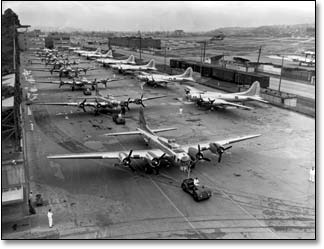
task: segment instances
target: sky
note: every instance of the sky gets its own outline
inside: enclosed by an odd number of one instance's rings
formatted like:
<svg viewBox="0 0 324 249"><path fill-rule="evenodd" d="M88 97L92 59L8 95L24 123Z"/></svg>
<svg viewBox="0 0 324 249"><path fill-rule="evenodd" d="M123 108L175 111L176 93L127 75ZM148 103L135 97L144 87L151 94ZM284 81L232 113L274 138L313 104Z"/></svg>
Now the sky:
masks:
<svg viewBox="0 0 324 249"><path fill-rule="evenodd" d="M21 24L27 24L33 26L72 28L79 28L84 30L105 31L167 31L179 29L186 31L207 31L222 27L254 27L268 25L315 23L315 1L279 1L275 2L269 1L243 1L239 2L235 1L209 1L205 2L201 1L177 1L173 2L161 1L149 1L145 2L135 1L129 2L123 1L119 2L99 1L101 2L91 1L53 1L49 2L45 1L2 1L2 14L6 8L10 8L17 14L20 20Z"/></svg>

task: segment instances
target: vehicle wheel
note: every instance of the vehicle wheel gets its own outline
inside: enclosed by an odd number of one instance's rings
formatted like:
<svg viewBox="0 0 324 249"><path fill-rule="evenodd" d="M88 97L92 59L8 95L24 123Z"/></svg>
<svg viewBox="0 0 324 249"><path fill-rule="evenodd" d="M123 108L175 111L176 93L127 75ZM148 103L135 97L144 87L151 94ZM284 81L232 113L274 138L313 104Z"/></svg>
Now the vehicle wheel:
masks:
<svg viewBox="0 0 324 249"><path fill-rule="evenodd" d="M181 185L181 187L185 192L186 190L186 186L183 182Z"/></svg>
<svg viewBox="0 0 324 249"><path fill-rule="evenodd" d="M145 173L148 174L152 174L153 172L153 171L150 167L146 166L144 169Z"/></svg>
<svg viewBox="0 0 324 249"><path fill-rule="evenodd" d="M199 200L197 193L194 193L193 196L194 199L197 203Z"/></svg>

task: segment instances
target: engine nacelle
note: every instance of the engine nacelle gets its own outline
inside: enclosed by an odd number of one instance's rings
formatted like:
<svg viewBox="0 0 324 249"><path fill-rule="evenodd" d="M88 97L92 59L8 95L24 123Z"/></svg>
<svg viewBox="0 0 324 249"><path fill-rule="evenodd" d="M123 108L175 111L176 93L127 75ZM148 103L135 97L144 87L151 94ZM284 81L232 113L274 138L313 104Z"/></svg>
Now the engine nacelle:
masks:
<svg viewBox="0 0 324 249"><path fill-rule="evenodd" d="M157 167L161 164L160 163L159 157L152 152L149 151L147 154L147 158L150 166L153 167Z"/></svg>
<svg viewBox="0 0 324 249"><path fill-rule="evenodd" d="M224 151L224 148L220 145L216 143L210 143L209 145L209 149L212 153L217 154L219 154L220 151Z"/></svg>
<svg viewBox="0 0 324 249"><path fill-rule="evenodd" d="M191 159L195 159L200 160L204 158L204 156L202 152L195 148L191 147L188 150L188 154L190 155Z"/></svg>
<svg viewBox="0 0 324 249"><path fill-rule="evenodd" d="M120 152L118 156L121 164L122 164L126 166L127 163L131 163L129 162L128 161L128 155L124 152Z"/></svg>

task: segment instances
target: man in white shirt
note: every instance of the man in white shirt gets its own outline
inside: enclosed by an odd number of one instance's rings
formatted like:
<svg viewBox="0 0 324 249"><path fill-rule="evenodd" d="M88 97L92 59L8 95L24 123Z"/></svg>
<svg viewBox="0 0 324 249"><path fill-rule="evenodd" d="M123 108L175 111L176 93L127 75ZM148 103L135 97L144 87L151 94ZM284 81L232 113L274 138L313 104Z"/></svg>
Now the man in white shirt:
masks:
<svg viewBox="0 0 324 249"><path fill-rule="evenodd" d="M53 217L52 219L53 214L51 210L52 209L49 209L47 214L48 218L49 226L51 229L53 225Z"/></svg>
<svg viewBox="0 0 324 249"><path fill-rule="evenodd" d="M309 182L310 181L314 183L315 181L315 167L312 167L310 170Z"/></svg>
<svg viewBox="0 0 324 249"><path fill-rule="evenodd" d="M194 179L194 184L196 187L199 186L199 181L197 177L195 178Z"/></svg>

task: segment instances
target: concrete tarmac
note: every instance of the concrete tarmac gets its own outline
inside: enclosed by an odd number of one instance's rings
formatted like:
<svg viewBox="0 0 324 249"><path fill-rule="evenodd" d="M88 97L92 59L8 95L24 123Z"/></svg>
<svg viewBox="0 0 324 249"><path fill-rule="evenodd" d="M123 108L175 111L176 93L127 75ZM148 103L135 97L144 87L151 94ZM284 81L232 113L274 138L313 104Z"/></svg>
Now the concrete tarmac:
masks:
<svg viewBox="0 0 324 249"><path fill-rule="evenodd" d="M213 139L217 140L244 135L261 133L261 137L235 144L232 149L225 153L221 163L217 163L217 156L210 153L205 154L212 162L199 162L191 175L199 178L201 183L212 189L213 195L209 200L198 203L189 195L181 190L180 184L187 175L176 168L163 168L159 175L147 175L142 170L143 162L134 162L138 172L133 173L128 168L114 167L117 161L105 160L50 160L45 157L52 154L141 149L147 148L144 142L139 136L104 137L104 133L134 130L138 124L138 106L130 106L125 125L119 126L112 122L111 115L103 114L96 116L91 112L84 112L80 109L71 107L30 105L31 116L25 111L25 123L33 123L33 129L27 128L27 147L31 189L35 194L40 192L46 202L45 206L36 208L37 213L31 225L31 231L52 231L48 228L46 214L48 209L53 208L54 230L63 239L93 239L97 238L112 239L303 239L315 238L315 184L308 182L308 172L315 162L315 120L311 118L266 104L253 103L247 104L255 109L251 111L232 109L211 111L199 108L183 99L184 95L183 85L172 84L166 88L156 88L144 87L144 96L152 96L164 94L168 97L146 102L145 115L151 128L178 127L178 130L167 132L163 135L168 138L175 138L179 144L184 144ZM82 91L72 91L66 86L59 88L55 85L38 83L50 76L49 72L33 72L38 92L38 101L61 102L83 96ZM111 94L120 99L139 96L143 93L137 81L128 77L124 80L112 82L107 89L102 89L101 94ZM105 68L88 72L88 78L101 78L112 77L117 73ZM23 53L21 59L24 68L28 59L29 55ZM23 81L23 87L30 87L30 83ZM183 114L179 115L179 108L183 108ZM198 88L209 89L205 85Z"/></svg>

